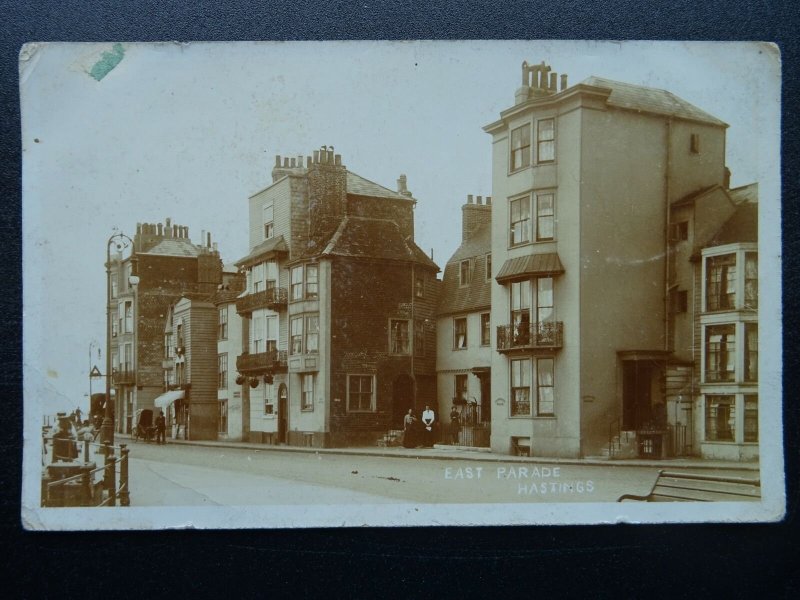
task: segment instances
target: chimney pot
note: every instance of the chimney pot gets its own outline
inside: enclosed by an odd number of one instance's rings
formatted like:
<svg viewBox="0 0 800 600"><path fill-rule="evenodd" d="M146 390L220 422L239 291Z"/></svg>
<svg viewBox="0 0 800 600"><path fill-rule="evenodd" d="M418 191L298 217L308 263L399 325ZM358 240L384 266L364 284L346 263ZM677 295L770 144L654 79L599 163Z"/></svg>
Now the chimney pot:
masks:
<svg viewBox="0 0 800 600"><path fill-rule="evenodd" d="M341 156L340 154L336 154L334 158L335 165L340 166L341 166Z"/></svg>
<svg viewBox="0 0 800 600"><path fill-rule="evenodd" d="M158 222L157 227L158 236L162 236L163 235L162 228L162 224Z"/></svg>
<svg viewBox="0 0 800 600"><path fill-rule="evenodd" d="M468 194L467 199L467 203L469 204L473 204L473 196L472 194Z"/></svg>
<svg viewBox="0 0 800 600"><path fill-rule="evenodd" d="M557 91L557 73L553 72L551 72L549 76L550 78L549 85L549 89L553 92Z"/></svg>
<svg viewBox="0 0 800 600"><path fill-rule="evenodd" d="M567 87L567 74L561 74L560 79L560 91L564 91Z"/></svg>
<svg viewBox="0 0 800 600"><path fill-rule="evenodd" d="M481 195L478 195L476 201L476 202L478 205L482 205L483 204L482 200L483 200Z"/></svg>
<svg viewBox="0 0 800 600"><path fill-rule="evenodd" d="M333 149L327 151L328 159L328 164L334 164L334 153Z"/></svg>
<svg viewBox="0 0 800 600"><path fill-rule="evenodd" d="M313 162L314 164L318 164L320 159L320 152L319 150L315 150L314 152L313 150Z"/></svg>
<svg viewBox="0 0 800 600"><path fill-rule="evenodd" d="M307 156L306 159L306 168L310 168L312 164L312 158L311 156Z"/></svg>
<svg viewBox="0 0 800 600"><path fill-rule="evenodd" d="M290 167L292 167L292 168L296 167L296 160L293 156L290 160Z"/></svg>
<svg viewBox="0 0 800 600"><path fill-rule="evenodd" d="M298 155L297 158L297 167L301 168L303 167L304 159L302 155Z"/></svg>
<svg viewBox="0 0 800 600"><path fill-rule="evenodd" d="M289 158L288 157L284 157L283 160L283 166L284 168L288 168L290 164Z"/></svg>
<svg viewBox="0 0 800 600"><path fill-rule="evenodd" d="M281 157L280 155L276 155L275 158L275 167L278 168L281 166Z"/></svg>
<svg viewBox="0 0 800 600"><path fill-rule="evenodd" d="M211 232L208 232L207 235L207 247L211 247L212 246L211 237Z"/></svg>
<svg viewBox="0 0 800 600"><path fill-rule="evenodd" d="M169 229L171 225L171 218L169 217L168 216L165 220L166 228Z"/></svg>
<svg viewBox="0 0 800 600"><path fill-rule="evenodd" d="M491 196L487 196L486 198L486 202L485 202L487 206L490 206L492 202L492 198Z"/></svg>

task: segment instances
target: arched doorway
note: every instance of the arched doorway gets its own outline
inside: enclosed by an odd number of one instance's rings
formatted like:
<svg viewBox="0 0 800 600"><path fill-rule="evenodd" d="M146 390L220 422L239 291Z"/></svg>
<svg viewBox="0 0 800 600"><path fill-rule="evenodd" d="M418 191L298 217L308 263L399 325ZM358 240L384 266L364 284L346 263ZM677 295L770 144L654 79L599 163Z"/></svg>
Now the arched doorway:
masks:
<svg viewBox="0 0 800 600"><path fill-rule="evenodd" d="M286 438L288 429L288 392L287 387L284 383L279 386L278 397L278 442L283 444L287 442Z"/></svg>
<svg viewBox="0 0 800 600"><path fill-rule="evenodd" d="M409 374L401 374L393 381L392 408L392 425L402 430L403 422L403 418L409 409L416 409L414 399L414 380Z"/></svg>

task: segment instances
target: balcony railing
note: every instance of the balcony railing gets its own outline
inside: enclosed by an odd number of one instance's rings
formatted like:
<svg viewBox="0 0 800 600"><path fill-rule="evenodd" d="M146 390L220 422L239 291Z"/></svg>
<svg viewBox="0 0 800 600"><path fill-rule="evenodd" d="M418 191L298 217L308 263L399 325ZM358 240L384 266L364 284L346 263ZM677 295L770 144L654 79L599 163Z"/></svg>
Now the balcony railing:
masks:
<svg viewBox="0 0 800 600"><path fill-rule="evenodd" d="M497 327L497 351L506 352L514 350L553 349L561 348L563 344L563 322L542 322L540 323L527 323L519 325L503 325Z"/></svg>
<svg viewBox="0 0 800 600"><path fill-rule="evenodd" d="M275 309L286 306L288 297L286 288L276 287L272 287L261 291L249 294L236 300L236 306L238 314L248 314L257 309L264 308Z"/></svg>
<svg viewBox="0 0 800 600"><path fill-rule="evenodd" d="M270 371L274 372L287 369L287 355L286 351L273 350L256 354L244 353L237 357L236 366L239 372L245 374L257 374L263 372Z"/></svg>
<svg viewBox="0 0 800 600"><path fill-rule="evenodd" d="M136 376L135 370L131 369L116 369L112 371L112 380L113 384L118 385L134 385Z"/></svg>

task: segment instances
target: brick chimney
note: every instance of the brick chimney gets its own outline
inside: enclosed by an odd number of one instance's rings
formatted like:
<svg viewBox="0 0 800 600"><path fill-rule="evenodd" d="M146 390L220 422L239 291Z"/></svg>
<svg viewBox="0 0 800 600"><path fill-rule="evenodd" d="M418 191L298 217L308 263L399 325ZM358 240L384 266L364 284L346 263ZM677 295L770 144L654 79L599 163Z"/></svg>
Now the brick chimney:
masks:
<svg viewBox="0 0 800 600"><path fill-rule="evenodd" d="M481 225L486 224L491 222L491 197L487 195L485 204L482 196L478 196L474 201L472 193L467 196L467 203L462 206L462 242L467 241Z"/></svg>
<svg viewBox="0 0 800 600"><path fill-rule="evenodd" d="M560 90L558 87L558 75L543 61L539 64L529 64L525 60L522 64L522 84L515 94L515 104L520 104L530 99L548 96L564 91L567 87L567 75L563 73L560 77Z"/></svg>
<svg viewBox="0 0 800 600"><path fill-rule="evenodd" d="M334 147L323 146L318 150L313 151L313 158L307 157L307 172L309 207L309 243L325 241L330 237L339 225L346 213L347 191L347 169L342 163L341 155L334 153Z"/></svg>
<svg viewBox="0 0 800 600"><path fill-rule="evenodd" d="M292 157L277 155L275 157L275 163L272 170L272 179L273 183L284 177L291 174L300 175L304 173L303 156Z"/></svg>

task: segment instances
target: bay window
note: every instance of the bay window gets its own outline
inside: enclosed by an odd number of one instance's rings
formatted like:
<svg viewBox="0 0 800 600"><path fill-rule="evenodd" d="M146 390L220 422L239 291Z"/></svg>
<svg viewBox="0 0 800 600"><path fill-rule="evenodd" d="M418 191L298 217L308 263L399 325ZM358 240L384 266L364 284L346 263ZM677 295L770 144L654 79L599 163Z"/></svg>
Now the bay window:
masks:
<svg viewBox="0 0 800 600"><path fill-rule="evenodd" d="M710 326L706 327L706 358L705 381L710 382L718 382L735 381L735 324Z"/></svg>
<svg viewBox="0 0 800 600"><path fill-rule="evenodd" d="M707 441L734 441L735 437L735 396L731 395L707 395L706 400L705 436Z"/></svg>
<svg viewBox="0 0 800 600"><path fill-rule="evenodd" d="M514 199L510 201L510 245L513 246L529 242L530 240L530 196Z"/></svg>
<svg viewBox="0 0 800 600"><path fill-rule="evenodd" d="M511 130L510 171L515 171L530 165L531 139L531 135L530 124Z"/></svg>
<svg viewBox="0 0 800 600"><path fill-rule="evenodd" d="M555 121L552 117L547 119L542 119L537 122L537 163L553 162L555 159Z"/></svg>

